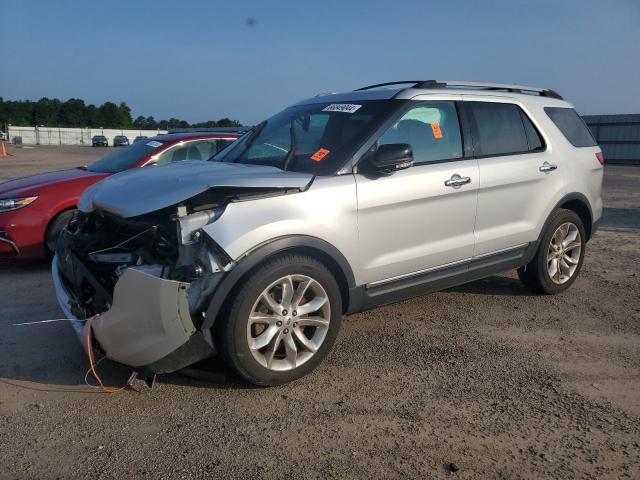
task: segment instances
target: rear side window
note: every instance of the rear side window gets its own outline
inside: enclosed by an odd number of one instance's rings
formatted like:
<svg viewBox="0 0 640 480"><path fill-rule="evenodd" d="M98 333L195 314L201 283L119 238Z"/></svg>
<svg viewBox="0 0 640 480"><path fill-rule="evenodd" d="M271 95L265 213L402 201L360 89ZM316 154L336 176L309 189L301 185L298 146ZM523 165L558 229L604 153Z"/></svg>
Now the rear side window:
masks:
<svg viewBox="0 0 640 480"><path fill-rule="evenodd" d="M476 128L476 141L474 145L475 156L491 156L522 153L529 152L529 145L520 108L513 104L482 102L468 102L467 104Z"/></svg>
<svg viewBox="0 0 640 480"><path fill-rule="evenodd" d="M590 131L580 116L579 116L573 108L546 107L544 109L548 116L573 146L578 147L592 147L597 145L597 144Z"/></svg>

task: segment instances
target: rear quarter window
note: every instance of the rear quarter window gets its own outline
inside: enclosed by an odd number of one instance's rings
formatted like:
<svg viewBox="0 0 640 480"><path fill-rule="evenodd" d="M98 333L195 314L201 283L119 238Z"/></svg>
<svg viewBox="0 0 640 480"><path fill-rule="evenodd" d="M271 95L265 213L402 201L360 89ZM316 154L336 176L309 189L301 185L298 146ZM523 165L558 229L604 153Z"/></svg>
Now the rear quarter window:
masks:
<svg viewBox="0 0 640 480"><path fill-rule="evenodd" d="M598 145L585 123L573 108L551 107L544 107L545 112L572 145L576 147L592 147Z"/></svg>

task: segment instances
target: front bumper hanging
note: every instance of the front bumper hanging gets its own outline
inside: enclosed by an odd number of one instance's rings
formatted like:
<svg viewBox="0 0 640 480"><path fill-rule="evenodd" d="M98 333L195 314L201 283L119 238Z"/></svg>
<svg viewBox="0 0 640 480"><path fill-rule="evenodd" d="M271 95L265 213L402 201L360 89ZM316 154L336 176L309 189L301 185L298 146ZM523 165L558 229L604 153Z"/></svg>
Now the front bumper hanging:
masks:
<svg viewBox="0 0 640 480"><path fill-rule="evenodd" d="M199 332L190 314L187 294L190 284L157 277L131 266L121 276L114 288L112 306L91 322L93 336L108 358L146 373L166 373L178 370L214 354L213 344L209 330ZM77 302L65 284L58 257L54 256L52 267L52 275L58 301L64 313L69 320L86 350L86 320L77 317L74 306ZM79 261L73 257L65 261Z"/></svg>

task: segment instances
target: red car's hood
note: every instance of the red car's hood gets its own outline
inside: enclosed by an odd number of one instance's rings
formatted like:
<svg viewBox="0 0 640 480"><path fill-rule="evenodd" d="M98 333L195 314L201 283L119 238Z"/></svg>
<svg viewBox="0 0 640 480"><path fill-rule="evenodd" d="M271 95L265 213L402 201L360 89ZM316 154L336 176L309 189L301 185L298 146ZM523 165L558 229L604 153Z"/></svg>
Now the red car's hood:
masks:
<svg viewBox="0 0 640 480"><path fill-rule="evenodd" d="M72 169L49 172L20 178L8 181L4 183L0 183L0 198L8 198L16 195L33 194L37 193L38 189L47 186L74 180L83 179L88 179L92 177L103 177L108 176L103 173L91 172L81 168Z"/></svg>

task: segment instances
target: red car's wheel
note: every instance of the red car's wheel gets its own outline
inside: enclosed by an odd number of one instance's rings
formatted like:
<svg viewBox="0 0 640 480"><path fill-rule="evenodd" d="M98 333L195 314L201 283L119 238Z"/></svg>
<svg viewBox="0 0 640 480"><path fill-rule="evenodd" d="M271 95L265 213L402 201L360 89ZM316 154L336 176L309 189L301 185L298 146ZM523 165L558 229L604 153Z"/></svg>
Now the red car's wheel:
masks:
<svg viewBox="0 0 640 480"><path fill-rule="evenodd" d="M61 232L68 224L74 220L77 214L77 209L70 209L60 213L50 221L45 234L45 247L48 253L52 254L55 250L58 238Z"/></svg>

